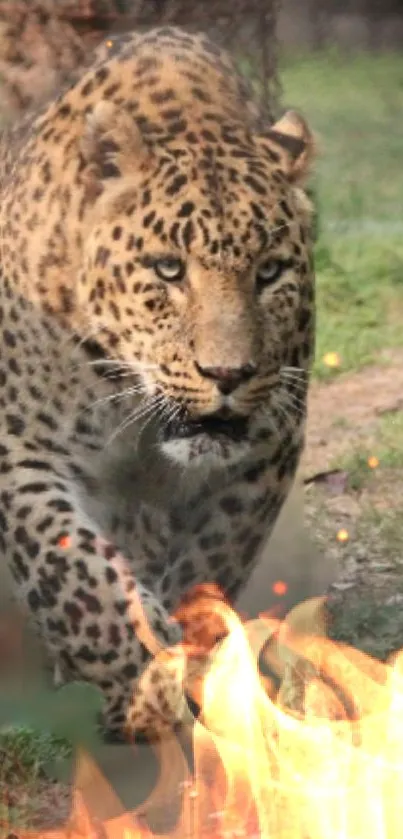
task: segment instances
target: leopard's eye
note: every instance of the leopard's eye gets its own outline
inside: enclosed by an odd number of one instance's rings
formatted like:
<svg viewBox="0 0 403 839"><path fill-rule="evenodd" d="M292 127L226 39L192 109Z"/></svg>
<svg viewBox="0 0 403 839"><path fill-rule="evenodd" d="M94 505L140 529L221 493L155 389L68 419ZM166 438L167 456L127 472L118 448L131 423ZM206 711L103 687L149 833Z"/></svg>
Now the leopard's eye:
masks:
<svg viewBox="0 0 403 839"><path fill-rule="evenodd" d="M174 257L166 257L156 260L153 264L153 269L159 278L167 282L177 282L183 279L185 272L185 265L183 261Z"/></svg>
<svg viewBox="0 0 403 839"><path fill-rule="evenodd" d="M268 259L259 266L256 273L256 279L258 287L261 288L273 284L278 279L289 264L282 260L278 259Z"/></svg>

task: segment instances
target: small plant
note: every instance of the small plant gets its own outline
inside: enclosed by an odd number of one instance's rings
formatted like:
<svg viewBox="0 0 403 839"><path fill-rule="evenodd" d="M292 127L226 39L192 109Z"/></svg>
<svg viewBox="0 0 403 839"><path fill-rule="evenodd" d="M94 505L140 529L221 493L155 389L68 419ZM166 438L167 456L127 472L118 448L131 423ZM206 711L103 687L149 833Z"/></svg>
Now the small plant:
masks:
<svg viewBox="0 0 403 839"><path fill-rule="evenodd" d="M50 733L29 728L5 727L0 732L0 783L31 783L43 774L44 768L51 762L71 756L71 744L66 740Z"/></svg>

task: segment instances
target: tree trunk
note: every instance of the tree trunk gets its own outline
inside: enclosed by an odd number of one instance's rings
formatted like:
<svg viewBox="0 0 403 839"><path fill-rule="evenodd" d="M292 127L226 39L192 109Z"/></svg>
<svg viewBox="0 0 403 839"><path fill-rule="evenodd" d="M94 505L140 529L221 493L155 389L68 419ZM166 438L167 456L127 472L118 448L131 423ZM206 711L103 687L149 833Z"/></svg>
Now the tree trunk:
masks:
<svg viewBox="0 0 403 839"><path fill-rule="evenodd" d="M6 118L12 118L43 99L60 86L73 71L90 60L91 48L95 46L110 32L132 29L142 29L161 24L177 25L194 31L203 30L225 46L246 65L261 94L263 103L270 118L276 117L279 98L279 87L277 72L276 25L279 0L0 0L0 71L1 97Z"/></svg>

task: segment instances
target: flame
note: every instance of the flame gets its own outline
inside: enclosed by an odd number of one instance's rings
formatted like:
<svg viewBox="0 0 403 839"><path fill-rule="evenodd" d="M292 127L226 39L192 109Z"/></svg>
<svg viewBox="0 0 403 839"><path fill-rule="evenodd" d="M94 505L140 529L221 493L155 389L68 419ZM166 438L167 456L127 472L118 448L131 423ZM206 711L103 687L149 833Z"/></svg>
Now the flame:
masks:
<svg viewBox="0 0 403 839"><path fill-rule="evenodd" d="M65 830L41 834L49 839L63 839L102 835L110 839L154 839L163 835L153 825L153 814L164 812L179 801L179 814L173 828L164 835L172 839L229 839L237 837L248 839L399 839L403 812L403 651L384 664L346 645L337 644L326 637L326 601L322 597L299 605L282 621L270 616L248 621L242 620L212 586L205 588L180 609L186 629L184 649L189 662L204 659L203 671L188 677L187 691L200 702L201 714L187 733L194 749L194 767L191 773L178 739L172 733L172 738L154 745L159 760L160 778L150 798L134 813L126 812L94 761L84 751L78 756L73 811ZM227 635L213 646L211 634L192 633L190 617L206 616L210 609L216 628L226 627ZM96 834L93 816L102 800L116 815L102 824L103 834ZM39 839L40 833L18 834L24 839Z"/></svg>

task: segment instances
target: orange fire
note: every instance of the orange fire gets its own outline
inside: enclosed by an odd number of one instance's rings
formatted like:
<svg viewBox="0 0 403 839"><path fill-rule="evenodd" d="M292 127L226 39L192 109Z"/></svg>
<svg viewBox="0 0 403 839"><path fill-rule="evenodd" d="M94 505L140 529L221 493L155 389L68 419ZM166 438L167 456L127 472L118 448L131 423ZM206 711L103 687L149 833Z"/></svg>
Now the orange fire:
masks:
<svg viewBox="0 0 403 839"><path fill-rule="evenodd" d="M161 777L149 800L135 813L126 813L95 763L83 752L77 762L75 804L69 824L63 832L41 834L50 839L102 835L110 839L154 839L162 834L152 827L154 812L178 806L178 817L168 839L318 839L399 839L403 817L403 652L385 664L344 645L326 639L326 600L316 599L297 606L284 621L268 617L243 622L222 598L214 598L210 592L190 603L195 617L198 601L204 616L210 602L216 620L227 627L228 634L208 655L208 665L190 686L202 706L201 715L188 732L194 748L194 772L190 772L177 738L156 745ZM109 800L118 816L102 824L103 834L94 829L96 802ZM202 654L203 639L198 637L185 647L189 660Z"/></svg>

